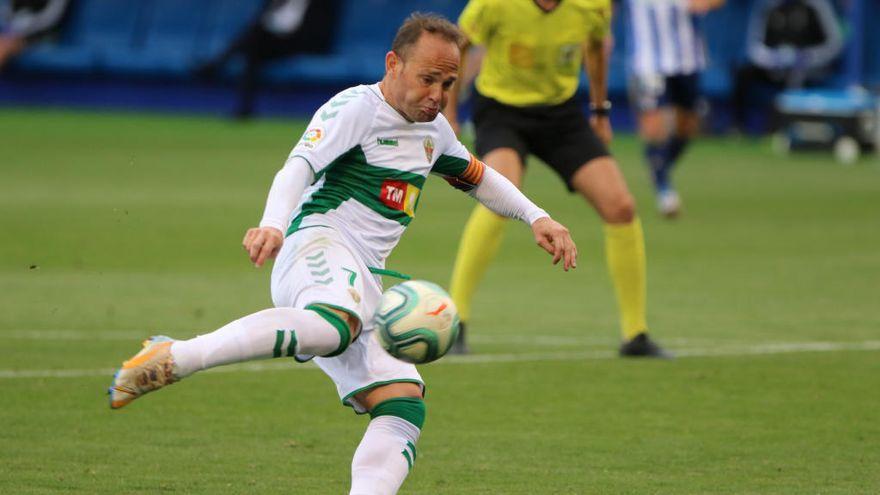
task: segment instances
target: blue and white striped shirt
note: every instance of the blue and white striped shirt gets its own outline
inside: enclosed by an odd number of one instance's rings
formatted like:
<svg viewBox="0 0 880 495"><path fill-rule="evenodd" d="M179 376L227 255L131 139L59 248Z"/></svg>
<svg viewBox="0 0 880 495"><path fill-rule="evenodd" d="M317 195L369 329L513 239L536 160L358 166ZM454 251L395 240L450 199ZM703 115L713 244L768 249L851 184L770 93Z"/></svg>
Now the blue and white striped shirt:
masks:
<svg viewBox="0 0 880 495"><path fill-rule="evenodd" d="M703 70L706 65L706 54L699 18L688 11L686 0L626 0L628 36L628 69L638 75L662 75L667 76L692 74Z"/></svg>

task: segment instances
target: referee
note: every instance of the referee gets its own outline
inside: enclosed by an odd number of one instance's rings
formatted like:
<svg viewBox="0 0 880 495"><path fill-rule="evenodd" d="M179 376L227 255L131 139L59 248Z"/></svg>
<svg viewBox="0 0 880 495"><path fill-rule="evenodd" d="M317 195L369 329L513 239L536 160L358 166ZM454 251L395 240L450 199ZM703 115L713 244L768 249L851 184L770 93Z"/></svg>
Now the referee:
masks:
<svg viewBox="0 0 880 495"><path fill-rule="evenodd" d="M645 311L646 285L644 239L634 200L616 163L605 147L613 135L608 118L611 105L607 98L607 55L603 44L610 30L611 0L469 0L458 22L466 36L462 60L472 45L484 45L485 51L473 101L473 119L476 130L476 151L486 163L521 188L527 156L534 154L557 173L571 192L578 192L597 212L604 222L606 257L618 302L623 340L619 351L621 356L671 357L648 336ZM501 243L505 219L478 205L465 226L452 275L451 292L464 324L470 318L472 296ZM591 118L584 116L576 93L582 63L589 77ZM449 121L458 129L456 106L459 87L454 89L445 111ZM453 352L467 353L464 326Z"/></svg>

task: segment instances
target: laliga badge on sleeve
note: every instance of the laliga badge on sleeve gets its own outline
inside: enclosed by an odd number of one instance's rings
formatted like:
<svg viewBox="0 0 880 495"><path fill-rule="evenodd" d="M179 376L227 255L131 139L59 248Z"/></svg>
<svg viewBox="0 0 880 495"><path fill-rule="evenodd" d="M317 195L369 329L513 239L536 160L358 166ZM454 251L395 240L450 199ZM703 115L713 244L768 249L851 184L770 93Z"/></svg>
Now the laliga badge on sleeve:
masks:
<svg viewBox="0 0 880 495"><path fill-rule="evenodd" d="M297 146L307 149L315 149L319 143L324 137L326 133L322 127L314 127L308 129L303 135Z"/></svg>

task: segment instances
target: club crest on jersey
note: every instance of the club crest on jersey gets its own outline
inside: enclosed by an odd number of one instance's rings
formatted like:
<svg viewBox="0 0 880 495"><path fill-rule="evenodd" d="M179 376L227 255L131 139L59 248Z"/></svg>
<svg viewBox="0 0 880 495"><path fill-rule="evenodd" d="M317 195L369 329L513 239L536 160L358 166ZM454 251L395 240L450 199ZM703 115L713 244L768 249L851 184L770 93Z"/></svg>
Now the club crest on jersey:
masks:
<svg viewBox="0 0 880 495"><path fill-rule="evenodd" d="M424 139L423 144L426 158L429 163L432 161L434 149L434 143L431 137L429 136Z"/></svg>
<svg viewBox="0 0 880 495"><path fill-rule="evenodd" d="M304 148L309 149L314 149L318 144L325 136L325 131L320 127L315 127L307 130L303 135L300 141L299 145Z"/></svg>
<svg viewBox="0 0 880 495"><path fill-rule="evenodd" d="M420 188L404 181L390 180L385 180L382 184L380 195L380 201L385 205L392 209L403 212L408 216L413 217L420 192Z"/></svg>

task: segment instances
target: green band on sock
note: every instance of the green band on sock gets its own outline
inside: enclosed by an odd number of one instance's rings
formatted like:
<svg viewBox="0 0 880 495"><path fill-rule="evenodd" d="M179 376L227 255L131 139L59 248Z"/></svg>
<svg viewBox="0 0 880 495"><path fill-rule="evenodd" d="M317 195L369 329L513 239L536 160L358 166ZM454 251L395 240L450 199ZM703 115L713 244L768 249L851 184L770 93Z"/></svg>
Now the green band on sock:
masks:
<svg viewBox="0 0 880 495"><path fill-rule="evenodd" d="M338 331L340 338L340 343L338 348L331 353L322 357L333 357L338 355L345 351L349 345L351 340L350 330L348 324L339 315L323 306L315 304L307 305L305 310L310 310L315 312L329 323Z"/></svg>
<svg viewBox="0 0 880 495"><path fill-rule="evenodd" d="M273 350L273 358L277 358L281 356L281 350L284 338L284 330L276 330L276 338Z"/></svg>
<svg viewBox="0 0 880 495"><path fill-rule="evenodd" d="M294 330L290 330L290 341L287 348L287 357L295 357L297 348L298 341L296 336L296 332Z"/></svg>
<svg viewBox="0 0 880 495"><path fill-rule="evenodd" d="M417 457L417 453L415 445L410 441L407 441L406 444L408 448L412 451L413 457L413 462L415 461Z"/></svg>
<svg viewBox="0 0 880 495"><path fill-rule="evenodd" d="M370 412L370 416L374 419L381 416L395 416L403 419L411 423L421 430L425 421L426 411L426 407L424 402L421 398L405 397L399 397L386 400L375 406Z"/></svg>

